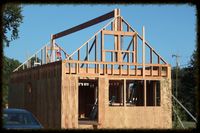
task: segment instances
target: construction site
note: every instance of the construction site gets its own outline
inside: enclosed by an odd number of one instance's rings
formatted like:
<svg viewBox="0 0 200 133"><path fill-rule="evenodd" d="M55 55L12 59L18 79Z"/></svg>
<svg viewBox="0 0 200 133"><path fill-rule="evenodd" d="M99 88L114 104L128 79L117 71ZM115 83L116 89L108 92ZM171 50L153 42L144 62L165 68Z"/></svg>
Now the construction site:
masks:
<svg viewBox="0 0 200 133"><path fill-rule="evenodd" d="M31 111L40 121L44 128L73 129L91 128L98 129L147 129L172 129L172 100L171 77L171 67L156 51L145 39L145 28L143 27L141 35L135 30L131 26L120 14L120 9L115 9L108 13L56 34L51 35L50 43L45 45L18 67L14 71L11 77L11 81L9 93L9 107L16 108L23 108ZM56 43L56 39L63 37L104 21L110 19L110 21L90 38L72 53L67 53L66 50Z"/></svg>

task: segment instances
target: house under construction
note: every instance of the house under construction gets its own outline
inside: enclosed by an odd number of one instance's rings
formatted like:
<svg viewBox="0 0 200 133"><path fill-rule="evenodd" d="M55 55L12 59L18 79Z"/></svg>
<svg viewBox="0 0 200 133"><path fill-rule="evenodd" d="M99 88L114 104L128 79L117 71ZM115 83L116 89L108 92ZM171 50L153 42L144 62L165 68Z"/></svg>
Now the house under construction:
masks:
<svg viewBox="0 0 200 133"><path fill-rule="evenodd" d="M51 39L49 44L45 45L25 62L15 69L11 77L11 81L9 93L9 107L24 108L32 112L39 120L45 128L110 128L172 128L172 112L171 89L171 67L149 44L145 39L145 30L143 26L142 36L138 34L120 14L120 10L116 9L108 13L84 23L59 33L51 35ZM107 24L82 45L71 54L69 54L55 42L56 39L78 31L106 20L111 19Z"/></svg>

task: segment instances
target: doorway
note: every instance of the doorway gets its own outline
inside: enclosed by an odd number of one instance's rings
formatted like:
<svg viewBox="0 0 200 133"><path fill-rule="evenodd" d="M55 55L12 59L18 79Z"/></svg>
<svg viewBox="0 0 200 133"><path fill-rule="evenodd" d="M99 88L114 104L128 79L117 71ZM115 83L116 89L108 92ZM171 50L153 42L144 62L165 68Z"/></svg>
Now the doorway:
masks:
<svg viewBox="0 0 200 133"><path fill-rule="evenodd" d="M80 121L96 121L97 123L98 119L98 80L96 79L79 79L79 83L78 98L78 119L80 124Z"/></svg>

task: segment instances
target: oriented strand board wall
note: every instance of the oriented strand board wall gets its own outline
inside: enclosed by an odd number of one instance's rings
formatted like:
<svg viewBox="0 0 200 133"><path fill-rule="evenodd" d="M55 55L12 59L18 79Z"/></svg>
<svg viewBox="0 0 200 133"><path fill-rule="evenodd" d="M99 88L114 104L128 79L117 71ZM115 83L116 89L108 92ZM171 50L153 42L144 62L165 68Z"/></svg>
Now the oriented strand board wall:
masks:
<svg viewBox="0 0 200 133"><path fill-rule="evenodd" d="M107 122L106 124L105 120L107 119L106 116L107 111L106 110L106 101L108 101L108 92L107 94L109 85L107 78L103 78L105 77L101 78L100 76L98 86L99 86L98 91L98 124L99 122L98 128L102 128L106 127Z"/></svg>
<svg viewBox="0 0 200 133"><path fill-rule="evenodd" d="M78 77L73 75L65 74L66 72L66 66L64 62L62 65L62 78L61 95L61 128L78 128Z"/></svg>
<svg viewBox="0 0 200 133"><path fill-rule="evenodd" d="M109 108L108 101L108 87L107 82L108 84L108 79L106 78L100 78L99 83L100 83L99 90L99 96L101 96L99 103L99 108L99 120L100 124L98 128L145 128L172 128L172 124L171 99L171 81L168 79L162 79L161 82L161 106L154 107L150 106L142 107L143 106L127 107L129 106L124 107L124 106L119 107L110 106ZM104 101L101 99L103 97Z"/></svg>
<svg viewBox="0 0 200 133"><path fill-rule="evenodd" d="M32 112L38 119L45 128L60 128L61 126L61 103L60 105L61 99L61 62L56 62L44 65L18 72L13 73L11 79L9 95L9 107L22 108L24 108Z"/></svg>

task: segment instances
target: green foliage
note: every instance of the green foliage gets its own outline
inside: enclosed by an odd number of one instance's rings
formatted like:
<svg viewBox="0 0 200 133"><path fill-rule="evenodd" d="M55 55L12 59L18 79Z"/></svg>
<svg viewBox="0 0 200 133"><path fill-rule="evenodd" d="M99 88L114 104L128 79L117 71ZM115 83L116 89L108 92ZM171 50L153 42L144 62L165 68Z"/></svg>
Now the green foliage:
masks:
<svg viewBox="0 0 200 133"><path fill-rule="evenodd" d="M21 13L22 9L20 5L16 4L5 4L3 7L3 36L4 46L7 46L8 48L10 41L17 39L18 38L19 38L18 34L19 30L18 29L21 23L22 23L23 17Z"/></svg>
<svg viewBox="0 0 200 133"><path fill-rule="evenodd" d="M190 64L188 67L183 68L179 68L178 73L178 95L177 97L180 102L196 117L197 113L196 100L197 102L197 78L198 74L197 60L197 50L195 50L192 55L191 57ZM193 121L191 117L187 114L185 110L178 105L176 107L178 108L177 111L181 120ZM176 68L173 68L172 71L172 84L173 94L175 95L176 81Z"/></svg>
<svg viewBox="0 0 200 133"><path fill-rule="evenodd" d="M3 106L5 107L8 102L8 91L10 79L11 74L14 69L20 65L20 62L16 60L12 59L9 58L4 56L3 59L3 77L2 81L3 80L2 88L3 92L2 90L3 94Z"/></svg>

